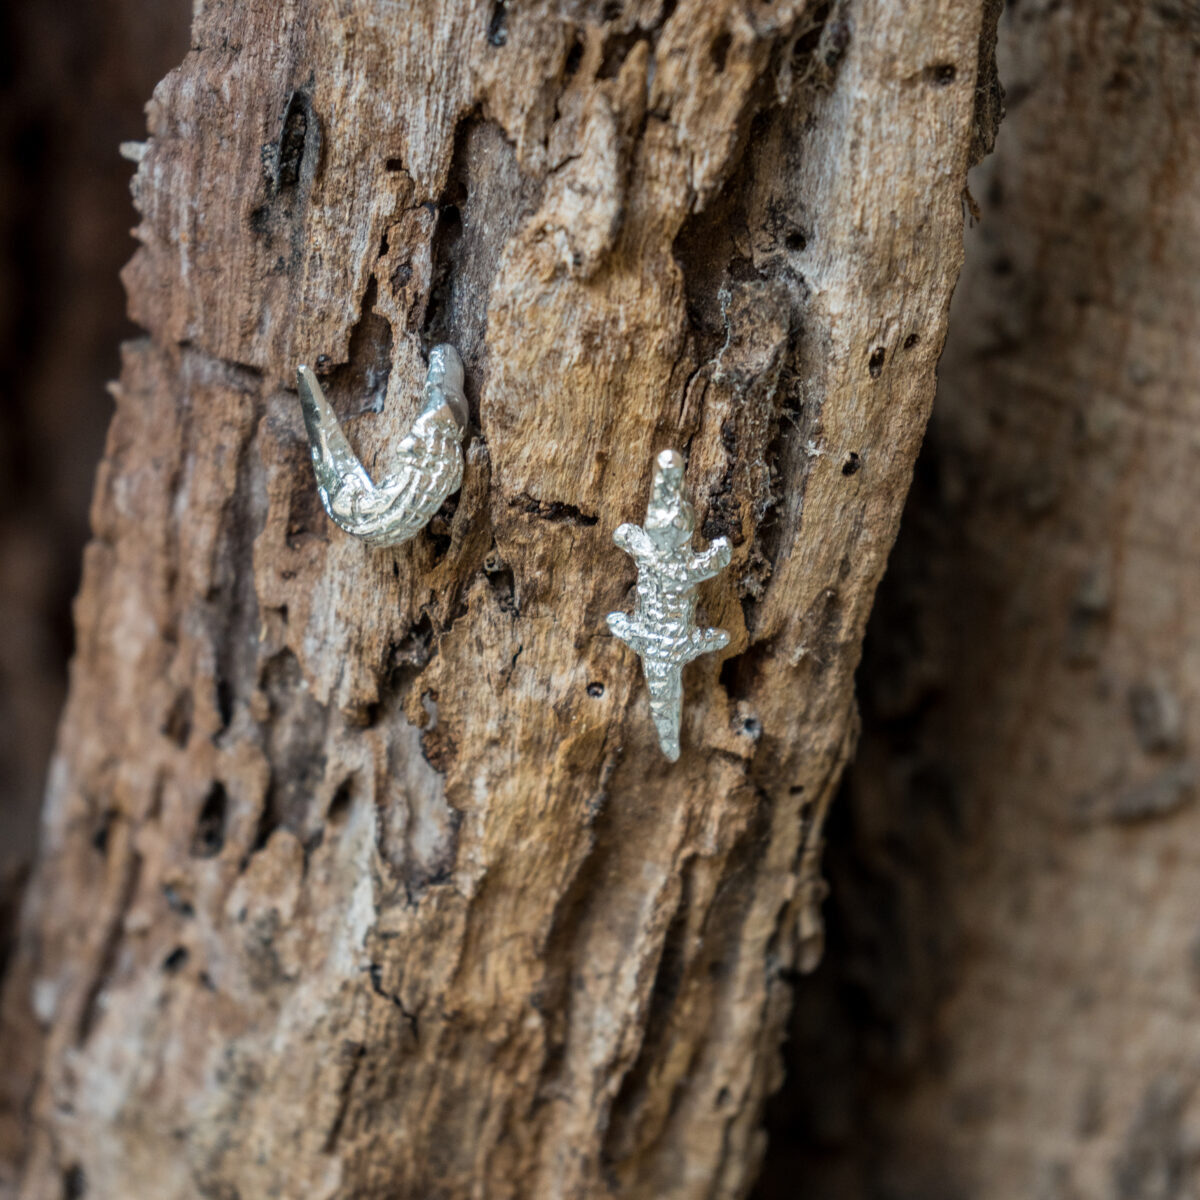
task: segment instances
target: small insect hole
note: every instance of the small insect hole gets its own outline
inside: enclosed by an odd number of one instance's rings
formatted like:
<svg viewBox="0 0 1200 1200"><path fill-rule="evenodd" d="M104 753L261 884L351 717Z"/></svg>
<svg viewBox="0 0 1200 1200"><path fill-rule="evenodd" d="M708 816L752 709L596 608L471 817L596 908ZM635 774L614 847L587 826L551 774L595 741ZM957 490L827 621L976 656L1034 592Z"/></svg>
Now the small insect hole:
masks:
<svg viewBox="0 0 1200 1200"><path fill-rule="evenodd" d="M578 71L582 61L584 50L583 40L577 36L574 41L568 53L564 66L564 74L569 77L574 76Z"/></svg>
<svg viewBox="0 0 1200 1200"><path fill-rule="evenodd" d="M350 776L339 785L330 802L326 816L327 823L335 826L345 820L350 808L354 793L354 776Z"/></svg>
<svg viewBox="0 0 1200 1200"><path fill-rule="evenodd" d="M868 363L868 369L869 373L872 378L877 378L881 375L884 364L886 351L884 347L876 347L871 354Z"/></svg>
<svg viewBox="0 0 1200 1200"><path fill-rule="evenodd" d="M219 679L216 686L216 698L217 710L221 725L222 732L229 727L233 717L235 698L232 685L226 679Z"/></svg>
<svg viewBox="0 0 1200 1200"><path fill-rule="evenodd" d="M713 64L718 73L724 72L731 43L731 36L726 32L722 32L712 43L710 52Z"/></svg>
<svg viewBox="0 0 1200 1200"><path fill-rule="evenodd" d="M842 466L842 474L845 476L852 476L859 470L862 464L858 452L850 452Z"/></svg>
<svg viewBox="0 0 1200 1200"><path fill-rule="evenodd" d="M508 35L507 30L508 8L507 0L498 0L493 9L489 25L487 39L489 44L494 47L501 47L506 44Z"/></svg>
<svg viewBox="0 0 1200 1200"><path fill-rule="evenodd" d="M102 815L92 838L92 846L101 854L106 853L112 827L117 817L116 811L108 808Z"/></svg>
<svg viewBox="0 0 1200 1200"><path fill-rule="evenodd" d="M192 840L191 853L193 857L208 858L215 857L222 850L225 839L225 827L228 803L228 795L223 784L217 781L209 791L197 821Z"/></svg>
<svg viewBox="0 0 1200 1200"><path fill-rule="evenodd" d="M187 948L183 946L178 946L167 955L162 964L162 970L168 974L176 974L185 966L190 956Z"/></svg>
<svg viewBox="0 0 1200 1200"><path fill-rule="evenodd" d="M586 690L589 697L596 699L600 698L604 695L605 689L603 684L598 681L593 681L588 684Z"/></svg>

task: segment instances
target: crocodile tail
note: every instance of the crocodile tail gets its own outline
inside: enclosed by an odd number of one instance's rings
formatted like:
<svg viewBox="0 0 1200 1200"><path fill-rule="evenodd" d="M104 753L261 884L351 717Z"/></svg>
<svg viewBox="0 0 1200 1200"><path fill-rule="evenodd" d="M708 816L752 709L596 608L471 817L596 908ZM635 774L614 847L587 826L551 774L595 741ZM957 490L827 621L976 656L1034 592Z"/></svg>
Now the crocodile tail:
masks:
<svg viewBox="0 0 1200 1200"><path fill-rule="evenodd" d="M677 761L680 755L680 733L682 702L682 675L680 666L647 660L644 664L648 690L651 715L663 753L671 761Z"/></svg>

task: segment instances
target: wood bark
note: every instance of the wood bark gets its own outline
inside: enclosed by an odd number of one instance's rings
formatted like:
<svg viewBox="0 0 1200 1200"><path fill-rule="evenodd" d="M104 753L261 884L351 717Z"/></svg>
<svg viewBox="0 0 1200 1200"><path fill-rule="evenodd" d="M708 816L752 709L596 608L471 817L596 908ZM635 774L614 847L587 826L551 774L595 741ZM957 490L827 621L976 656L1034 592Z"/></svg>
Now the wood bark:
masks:
<svg viewBox="0 0 1200 1200"><path fill-rule="evenodd" d="M971 182L983 219L970 233L925 457L868 642L863 737L829 866L838 935L826 978L801 991L792 1038L795 1091L781 1099L775 1132L797 1147L766 1196L792 1196L787 1180L804 1177L819 1200L892 1196L986 1200L1183 1200L1200 1192L1200 910L1197 891L1200 812L1195 802L1200 702L1200 439L1200 18L1193 4L1012 5L1000 25L1000 68L1009 108L993 154Z"/></svg>
<svg viewBox="0 0 1200 1200"><path fill-rule="evenodd" d="M143 104L152 87L187 49L190 6L186 0L61 0L56 4L8 5L0 12L0 226L0 351L4 364L0 411L0 453L7 486L0 498L0 899L0 961L10 940L12 903L31 860L47 766L66 689L71 600L77 588L92 478L112 409L104 387L118 366L118 342L132 330L124 314L118 271L134 247L127 234L134 216L128 193L128 167L114 153L120 140L139 136L144 127Z"/></svg>
<svg viewBox="0 0 1200 1200"><path fill-rule="evenodd" d="M745 1194L762 1153L761 1104L779 1078L778 1049L794 974L820 957L821 823L854 737L853 669L928 414L961 247L964 178L998 119L993 6L970 1L560 4L203 3L187 59L156 91L135 186L141 247L124 276L144 338L126 345L77 612L79 648L45 811L42 851L5 997L10 1122L28 1137L23 1196L730 1197ZM423 348L446 339L463 352L475 430L461 496L410 546L374 553L331 529L315 497L293 382L297 361L316 362L368 468L382 463L415 411ZM626 605L634 570L610 533L643 513L653 452L683 448L705 538L731 537L735 564L701 593L709 623L732 631L728 652L688 668L681 762L659 754L635 658L605 630L604 613Z"/></svg>

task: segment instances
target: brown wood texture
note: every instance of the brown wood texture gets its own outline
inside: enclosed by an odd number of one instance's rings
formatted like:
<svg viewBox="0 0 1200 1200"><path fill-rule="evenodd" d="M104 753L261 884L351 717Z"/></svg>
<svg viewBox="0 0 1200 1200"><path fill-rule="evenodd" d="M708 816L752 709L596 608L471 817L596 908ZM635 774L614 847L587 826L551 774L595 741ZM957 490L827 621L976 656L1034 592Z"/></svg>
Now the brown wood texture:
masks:
<svg viewBox="0 0 1200 1200"><path fill-rule="evenodd" d="M156 91L135 189L141 246L124 277L144 338L126 345L77 612L79 647L45 812L44 842L5 996L8 1138L27 1137L24 1197L729 1197L745 1194L762 1153L761 1104L774 1086L792 976L820 957L821 821L854 737L853 668L928 415L961 248L964 179L999 117L991 54L995 7L966 0L579 4L203 3L187 59ZM329 526L315 497L293 380L297 361L316 362L365 462L380 465L415 411L423 347L451 340L465 357L475 430L461 496L410 546L372 553ZM604 613L626 605L634 570L610 533L643 513L654 451L683 448L704 537L730 536L734 566L701 592L708 621L732 631L729 650L688 669L681 762L660 757L636 660L604 627Z"/></svg>
<svg viewBox="0 0 1200 1200"><path fill-rule="evenodd" d="M1194 4L1015 4L1000 22L1000 64L1009 109L994 152L971 182L983 219L969 235L928 443L868 641L863 738L829 845L834 937L827 978L800 990L792 1050L797 1092L780 1097L779 1144L805 1145L766 1196L791 1197L788 1179L806 1178L812 1200L865 1200L884 1194L935 1200L1180 1200L1200 1194L1200 815L1196 802L1200 664L1200 16Z"/></svg>

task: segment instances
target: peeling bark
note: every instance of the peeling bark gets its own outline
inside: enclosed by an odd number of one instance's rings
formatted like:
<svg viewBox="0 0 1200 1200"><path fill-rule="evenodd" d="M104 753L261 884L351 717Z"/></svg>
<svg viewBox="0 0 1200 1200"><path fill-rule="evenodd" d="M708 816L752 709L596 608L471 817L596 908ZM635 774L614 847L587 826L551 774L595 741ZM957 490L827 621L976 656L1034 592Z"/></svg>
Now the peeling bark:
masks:
<svg viewBox="0 0 1200 1200"><path fill-rule="evenodd" d="M737 1197L755 1176L792 976L820 957L821 823L854 737L853 669L927 417L961 245L964 174L995 114L989 5L959 1L655 5L397 5L205 3L187 60L157 90L135 186L141 247L124 275L143 339L127 344L77 610L79 648L45 814L43 848L5 998L6 1039L21 1050L5 1119L28 1124L24 1196L52 1195L67 1184L95 1196ZM424 347L443 339L463 352L474 428L462 492L413 544L373 553L330 528L315 497L293 382L297 360L315 362L370 471L412 418ZM731 630L731 647L688 668L681 762L660 756L635 658L603 625L628 596L634 570L610 533L643 512L653 452L681 448L704 536L732 539L734 566L700 591L707 622Z"/></svg>

